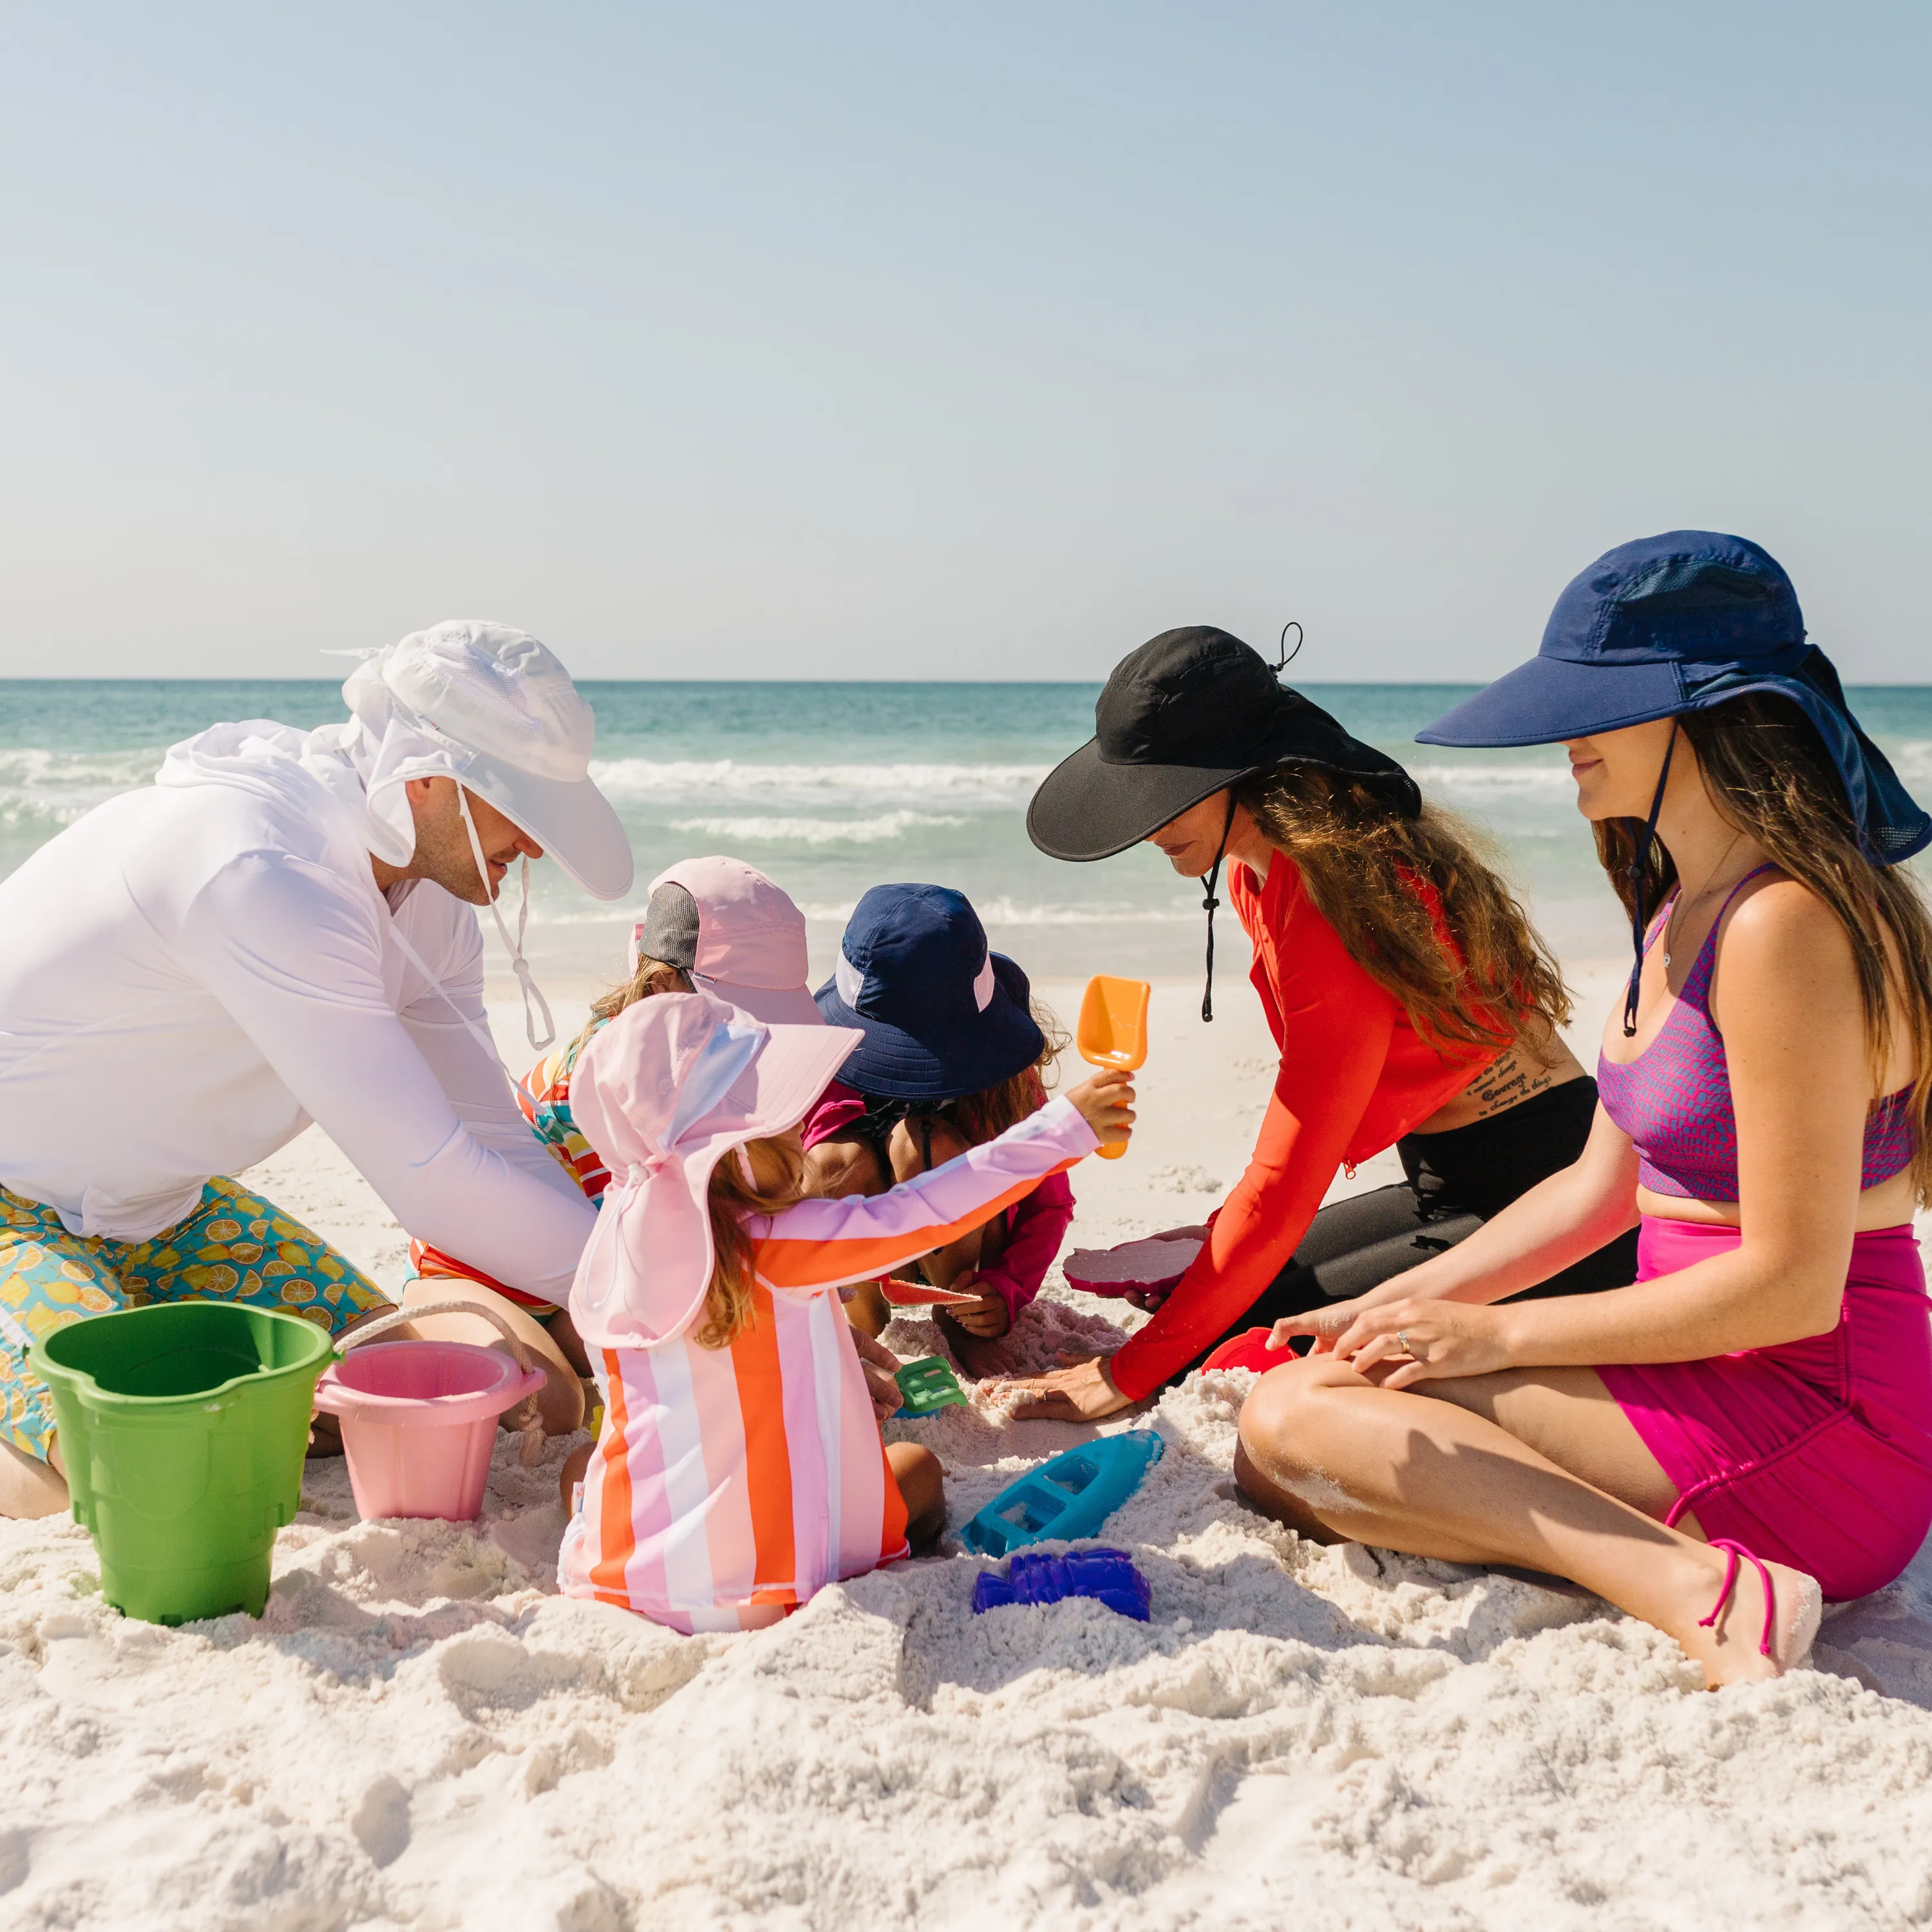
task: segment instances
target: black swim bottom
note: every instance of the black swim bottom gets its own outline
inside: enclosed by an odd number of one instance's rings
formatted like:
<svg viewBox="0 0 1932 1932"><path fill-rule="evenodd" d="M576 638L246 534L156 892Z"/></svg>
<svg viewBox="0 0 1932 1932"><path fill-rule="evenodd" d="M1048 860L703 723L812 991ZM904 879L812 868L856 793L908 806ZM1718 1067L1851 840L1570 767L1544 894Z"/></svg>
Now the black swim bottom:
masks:
<svg viewBox="0 0 1932 1932"><path fill-rule="evenodd" d="M1515 1199L1580 1157L1594 1118L1598 1092L1594 1078L1585 1075L1471 1125L1445 1132L1406 1136L1396 1144L1406 1180L1334 1203L1318 1210L1288 1266L1228 1331L1168 1379L1174 1386L1229 1336L1337 1300L1359 1296L1460 1242ZM1634 1228L1546 1281L1510 1299L1540 1298L1626 1286L1636 1280L1637 1234Z"/></svg>

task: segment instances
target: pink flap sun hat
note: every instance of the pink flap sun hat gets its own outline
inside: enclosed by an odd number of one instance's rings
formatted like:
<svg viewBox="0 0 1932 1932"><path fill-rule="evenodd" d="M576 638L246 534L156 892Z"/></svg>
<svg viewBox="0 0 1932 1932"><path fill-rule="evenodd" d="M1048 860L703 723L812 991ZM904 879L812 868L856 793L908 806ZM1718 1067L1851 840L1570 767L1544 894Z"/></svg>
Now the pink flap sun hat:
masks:
<svg viewBox="0 0 1932 1932"><path fill-rule="evenodd" d="M642 956L658 959L683 970L699 990L710 992L768 1024L822 1024L822 1016L807 987L808 967L805 917L790 897L766 875L735 857L712 856L680 861L652 880L646 916L632 929L629 964L634 974Z"/></svg>
<svg viewBox="0 0 1932 1932"><path fill-rule="evenodd" d="M649 1347L680 1334L699 1316L716 1262L707 1198L710 1177L718 1161L747 1142L779 1134L800 1122L862 1036L854 1030L824 1025L767 1025L705 992L665 994L634 1003L593 1035L573 1075L571 1100L576 1123L608 1167L612 1178L570 1292L569 1311L584 1341L595 1346Z"/></svg>

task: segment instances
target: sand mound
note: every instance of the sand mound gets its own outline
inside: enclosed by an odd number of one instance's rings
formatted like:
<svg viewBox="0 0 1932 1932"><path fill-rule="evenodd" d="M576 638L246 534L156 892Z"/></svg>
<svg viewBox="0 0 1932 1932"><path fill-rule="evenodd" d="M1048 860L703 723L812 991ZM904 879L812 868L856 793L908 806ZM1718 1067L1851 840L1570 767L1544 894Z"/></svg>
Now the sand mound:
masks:
<svg viewBox="0 0 1932 1932"><path fill-rule="evenodd" d="M66 1521L0 1526L0 1640L8 1801L0 1820L0 1924L278 1932L410 1927L602 1932L647 1926L1508 1927L1900 1924L1932 1916L1932 1564L1828 1622L1821 1661L1885 1690L1821 1671L1712 1697L1672 1646L1588 1598L1446 1566L1305 1544L1240 1508L1228 1475L1244 1373L1197 1378L1154 1413L1169 1450L1107 1533L1133 1551L1153 1585L1149 1626L1082 1602L969 1613L976 1558L943 1556L829 1590L782 1628L742 1637L682 1640L617 1611L554 1596L555 1464L524 1471L506 1442L479 1525L356 1521L341 1464L311 1464L303 1514L281 1538L269 1612L170 1631L121 1619L100 1600L89 1540ZM956 1524L1022 1468L1077 1439L1065 1425L1005 1422L985 1400L912 1426L948 1462ZM1051 1302L1027 1326L1044 1354L1088 1331L1088 1320ZM922 1325L899 1324L891 1340L909 1352Z"/></svg>

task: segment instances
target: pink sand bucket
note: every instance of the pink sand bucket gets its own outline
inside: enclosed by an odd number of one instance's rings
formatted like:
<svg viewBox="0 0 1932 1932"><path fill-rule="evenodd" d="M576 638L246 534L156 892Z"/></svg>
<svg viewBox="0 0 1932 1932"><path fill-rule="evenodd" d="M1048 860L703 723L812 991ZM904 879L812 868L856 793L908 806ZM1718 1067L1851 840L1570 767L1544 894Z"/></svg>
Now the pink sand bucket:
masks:
<svg viewBox="0 0 1932 1932"><path fill-rule="evenodd" d="M490 1312L466 1301L423 1304L360 1329L340 1344L341 1358L323 1372L316 1389L315 1406L339 1418L354 1499L362 1518L407 1517L472 1520L479 1514L500 1415L532 1397L544 1385L546 1372L507 1326ZM388 1328L421 1315L454 1311L481 1314L496 1322L518 1352L514 1363L494 1348L448 1341L401 1340L350 1355L347 1351ZM534 1432L542 1445L532 1406L525 1426L525 1461Z"/></svg>

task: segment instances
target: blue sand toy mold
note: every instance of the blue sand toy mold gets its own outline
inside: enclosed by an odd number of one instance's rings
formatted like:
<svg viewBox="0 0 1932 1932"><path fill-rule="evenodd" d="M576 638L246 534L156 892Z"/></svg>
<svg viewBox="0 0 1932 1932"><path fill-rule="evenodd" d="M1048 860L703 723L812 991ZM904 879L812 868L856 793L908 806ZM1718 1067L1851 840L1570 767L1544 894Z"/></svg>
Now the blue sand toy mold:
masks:
<svg viewBox="0 0 1932 1932"><path fill-rule="evenodd" d="M1092 1598L1121 1614L1142 1622L1150 1621L1150 1592L1148 1583L1124 1550L1107 1547L1096 1547L1058 1556L1024 1551L1012 1556L1005 1579L993 1572L982 1572L976 1580L973 1601L974 1613L1010 1604L1049 1604L1074 1596Z"/></svg>
<svg viewBox="0 0 1932 1932"><path fill-rule="evenodd" d="M1151 1430L1136 1430L1094 1440L1054 1457L1009 1486L970 1520L961 1534L968 1549L995 1558L1047 1538L1072 1541L1094 1535L1106 1520L1133 1493L1164 1449L1161 1437Z"/></svg>

